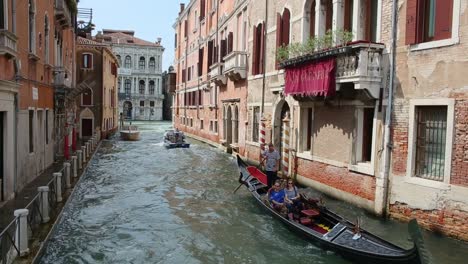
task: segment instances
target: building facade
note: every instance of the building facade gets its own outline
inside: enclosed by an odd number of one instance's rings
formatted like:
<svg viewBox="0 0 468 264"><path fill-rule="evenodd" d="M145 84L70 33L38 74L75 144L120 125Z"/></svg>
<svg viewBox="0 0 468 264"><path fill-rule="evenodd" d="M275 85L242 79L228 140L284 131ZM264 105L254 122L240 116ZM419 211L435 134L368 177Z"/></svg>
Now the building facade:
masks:
<svg viewBox="0 0 468 264"><path fill-rule="evenodd" d="M181 130L219 146L230 152L244 153L247 123L247 55L246 51L247 43L248 1L211 1L199 0L190 2L186 8L182 3L180 12L174 27L176 31L176 45L175 70L177 75L174 114L173 124Z"/></svg>
<svg viewBox="0 0 468 264"><path fill-rule="evenodd" d="M111 50L110 45L97 42L91 39L78 37L77 44L77 70L78 83L85 85L87 87L78 98L76 103L79 105L77 113L78 129L79 138L84 139L90 138L96 133L100 133L103 139L117 130L119 117L118 108L117 72L118 64L118 60Z"/></svg>
<svg viewBox="0 0 468 264"><path fill-rule="evenodd" d="M463 70L468 62L467 58L463 55L468 47L468 23L464 18L468 13L467 0L457 0L439 1L429 1L408 0L399 2L398 23L397 27L396 78L393 118L393 145L389 202L389 210L392 217L405 220L417 218L420 224L434 231L446 234L464 240L468 240L468 227L465 223L468 216L468 83ZM384 39L391 39L391 1L384 1L383 34ZM426 3L426 8L419 8Z"/></svg>
<svg viewBox="0 0 468 264"><path fill-rule="evenodd" d="M170 66L168 70L163 73L162 81L163 93L164 97L163 104L163 120L169 121L173 120L173 106L176 83L176 74L173 66Z"/></svg>
<svg viewBox="0 0 468 264"><path fill-rule="evenodd" d="M63 139L59 132L64 130L66 123L60 122L66 115L63 106L64 98L60 96L73 88L74 80L74 23L76 11L76 1L59 0L51 2L31 0L19 2L1 1L0 18L0 82L2 102L0 106L2 143L0 148L2 157L1 174L1 199L11 199L15 193L31 181L53 162L55 157L60 154L55 147L61 144Z"/></svg>
<svg viewBox="0 0 468 264"><path fill-rule="evenodd" d="M162 58L164 50L160 39L153 43L135 37L133 31L117 30L104 30L96 36L96 41L111 45L112 50L118 59L120 67L118 71L119 112L123 114L124 118L131 120L162 120L163 105L162 78Z"/></svg>

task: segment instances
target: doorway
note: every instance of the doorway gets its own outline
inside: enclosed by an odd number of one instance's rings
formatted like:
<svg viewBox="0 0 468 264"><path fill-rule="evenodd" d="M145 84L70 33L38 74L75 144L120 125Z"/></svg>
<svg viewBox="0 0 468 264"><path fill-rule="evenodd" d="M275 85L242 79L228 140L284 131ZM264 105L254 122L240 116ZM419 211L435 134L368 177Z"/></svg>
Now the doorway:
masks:
<svg viewBox="0 0 468 264"><path fill-rule="evenodd" d="M128 101L125 101L123 105L123 117L127 119L132 119L132 103Z"/></svg>
<svg viewBox="0 0 468 264"><path fill-rule="evenodd" d="M91 119L82 119L81 127L82 131L82 137L91 137L93 132L93 120Z"/></svg>
<svg viewBox="0 0 468 264"><path fill-rule="evenodd" d="M283 124L283 120L287 115L291 120L290 112L290 108L287 102L283 100L278 104L275 112L274 135L274 145L277 149L280 155L282 161L283 150L284 135L283 131L284 127ZM282 169L282 162L280 162L280 172Z"/></svg>

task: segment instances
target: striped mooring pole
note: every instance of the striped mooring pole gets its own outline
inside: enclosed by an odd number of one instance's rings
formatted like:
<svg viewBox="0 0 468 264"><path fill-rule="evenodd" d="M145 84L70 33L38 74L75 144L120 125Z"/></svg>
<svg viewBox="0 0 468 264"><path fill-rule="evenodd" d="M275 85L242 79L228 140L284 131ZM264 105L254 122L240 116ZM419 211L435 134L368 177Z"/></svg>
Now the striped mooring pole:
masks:
<svg viewBox="0 0 468 264"><path fill-rule="evenodd" d="M260 138L261 151L263 151L266 143L265 139L266 137L266 123L265 125L266 119L262 116L260 123L260 134L259 138Z"/></svg>
<svg viewBox="0 0 468 264"><path fill-rule="evenodd" d="M288 177L289 177L289 151L290 146L289 142L290 138L290 120L288 116L287 116L282 120L283 124L282 153L282 158L283 176Z"/></svg>

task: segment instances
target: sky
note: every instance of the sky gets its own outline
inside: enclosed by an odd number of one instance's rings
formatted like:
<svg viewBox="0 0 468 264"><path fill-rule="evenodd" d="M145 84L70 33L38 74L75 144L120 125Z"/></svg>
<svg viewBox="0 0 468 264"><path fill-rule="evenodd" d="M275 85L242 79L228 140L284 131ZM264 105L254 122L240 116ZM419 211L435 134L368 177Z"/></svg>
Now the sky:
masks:
<svg viewBox="0 0 468 264"><path fill-rule="evenodd" d="M96 26L96 30L92 33L94 34L103 29L122 29L135 31L135 36L148 41L155 42L159 36L162 38L162 44L165 48L163 56L163 70L167 70L173 63L174 55L174 33L173 25L178 15L180 7L180 3L188 4L189 0L80 0L78 8L89 8L93 9L93 22Z"/></svg>

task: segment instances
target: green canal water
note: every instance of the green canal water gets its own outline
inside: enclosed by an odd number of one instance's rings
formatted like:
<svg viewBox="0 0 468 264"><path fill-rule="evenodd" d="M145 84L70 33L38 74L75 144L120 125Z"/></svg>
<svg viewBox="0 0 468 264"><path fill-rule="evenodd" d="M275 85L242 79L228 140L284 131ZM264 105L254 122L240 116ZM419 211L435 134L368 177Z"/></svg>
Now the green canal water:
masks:
<svg viewBox="0 0 468 264"><path fill-rule="evenodd" d="M148 123L135 123L141 130L141 140L136 142L120 141L118 137L103 141L88 170L81 180L65 209L61 219L46 243L40 263L237 263L324 263L343 264L349 262L331 252L320 249L290 231L260 208L243 187L234 195L232 190L237 187L238 172L233 157L201 142L191 140L191 148L166 150L161 142L164 131L170 127L169 123L160 122ZM362 210L345 203L325 198L326 205L349 219L362 218L364 228L406 248L411 247L406 225L392 221L380 219L367 214ZM437 263L468 263L468 244L424 232L424 238ZM308 189L309 195L320 195Z"/></svg>

